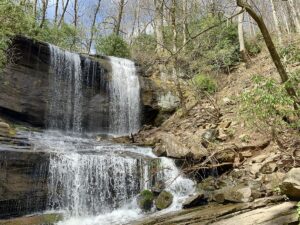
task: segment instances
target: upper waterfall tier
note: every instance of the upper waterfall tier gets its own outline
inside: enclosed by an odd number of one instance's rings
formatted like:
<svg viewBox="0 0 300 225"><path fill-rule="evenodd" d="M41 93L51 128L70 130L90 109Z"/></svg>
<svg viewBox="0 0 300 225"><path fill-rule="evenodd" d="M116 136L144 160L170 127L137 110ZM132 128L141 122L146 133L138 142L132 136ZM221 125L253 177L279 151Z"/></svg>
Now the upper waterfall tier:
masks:
<svg viewBox="0 0 300 225"><path fill-rule="evenodd" d="M66 51L49 44L51 65L50 70L52 74L49 79L49 93L48 112L46 117L48 128L57 130L70 131L78 133L82 132L83 124L85 123L83 113L87 107L86 104L88 98L96 96L97 90L100 94L99 98L94 98L95 105L100 111L103 110L103 117L96 118L89 122L98 123L98 131L118 135L124 135L137 132L140 126L140 86L134 62L127 59L123 59L114 57L109 57L112 69L110 73L103 73L100 64L87 58L82 63L79 54ZM101 97L106 103L106 105L101 105ZM97 86L98 90L94 89Z"/></svg>
<svg viewBox="0 0 300 225"><path fill-rule="evenodd" d="M0 72L0 112L17 120L28 122L32 125L73 132L90 132L120 134L127 134L136 132L140 124L152 123L158 112L158 90L151 80L142 74L139 68L135 67L133 61L103 56L91 57L80 54L71 53L45 43L36 41L25 37L17 36L12 42L12 50L17 57Z"/></svg>

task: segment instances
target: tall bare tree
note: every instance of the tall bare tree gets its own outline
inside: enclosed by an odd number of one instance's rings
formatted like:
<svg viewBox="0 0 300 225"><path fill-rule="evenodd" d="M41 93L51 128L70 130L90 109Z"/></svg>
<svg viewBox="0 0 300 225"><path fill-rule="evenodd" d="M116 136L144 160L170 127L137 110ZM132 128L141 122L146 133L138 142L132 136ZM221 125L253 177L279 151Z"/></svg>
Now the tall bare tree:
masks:
<svg viewBox="0 0 300 225"><path fill-rule="evenodd" d="M59 4L59 0L56 0L55 7L55 13L54 22L57 23L58 15Z"/></svg>
<svg viewBox="0 0 300 225"><path fill-rule="evenodd" d="M292 13L296 29L297 33L300 33L300 22L297 12L295 5L293 0L288 0L289 5Z"/></svg>
<svg viewBox="0 0 300 225"><path fill-rule="evenodd" d="M164 0L154 0L155 10L154 24L155 28L156 40L157 43L156 50L159 54L160 53L165 49L163 48L164 44L163 26L164 18L163 19L164 12Z"/></svg>
<svg viewBox="0 0 300 225"><path fill-rule="evenodd" d="M278 15L275 4L275 0L270 0L272 10L273 18L274 19L276 32L278 36L278 41L281 46L282 44L282 35L279 22L278 17Z"/></svg>
<svg viewBox="0 0 300 225"><path fill-rule="evenodd" d="M95 25L97 17L100 7L101 4L101 0L98 0L94 14L92 24L90 30L90 39L88 45L88 53L90 53L91 48L93 40L95 29Z"/></svg>
<svg viewBox="0 0 300 225"><path fill-rule="evenodd" d="M120 34L121 25L123 17L124 9L125 6L127 2L124 1L126 0L120 0L118 3L118 15L116 20L116 24L114 29L114 33L119 36Z"/></svg>
<svg viewBox="0 0 300 225"><path fill-rule="evenodd" d="M69 1L71 0L67 0L65 6L64 4L63 9L61 17L59 21L58 25L59 27L64 20L64 17L67 9L68 7ZM63 4L63 1L62 2Z"/></svg>
<svg viewBox="0 0 300 225"><path fill-rule="evenodd" d="M40 28L42 28L45 22L46 18L47 10L49 1L47 0L42 0L42 17L40 25Z"/></svg>

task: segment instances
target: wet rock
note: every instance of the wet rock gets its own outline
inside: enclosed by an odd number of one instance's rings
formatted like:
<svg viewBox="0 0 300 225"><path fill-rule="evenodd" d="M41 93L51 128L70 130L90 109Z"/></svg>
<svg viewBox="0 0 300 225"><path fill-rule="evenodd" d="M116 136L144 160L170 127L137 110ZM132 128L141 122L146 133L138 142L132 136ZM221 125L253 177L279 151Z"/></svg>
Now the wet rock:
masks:
<svg viewBox="0 0 300 225"><path fill-rule="evenodd" d="M152 206L153 206L154 196L152 192L148 190L145 190L141 192L137 199L139 207L144 211L146 212L151 210Z"/></svg>
<svg viewBox="0 0 300 225"><path fill-rule="evenodd" d="M280 187L282 193L287 195L290 199L297 200L297 201L300 200L300 168L293 168L287 173Z"/></svg>
<svg viewBox="0 0 300 225"><path fill-rule="evenodd" d="M10 133L10 128L9 124L8 124L4 122L0 122L0 135L3 136L8 136Z"/></svg>
<svg viewBox="0 0 300 225"><path fill-rule="evenodd" d="M182 205L184 209L185 208L186 210L186 208L190 208L203 205L207 204L207 199L204 194L205 193L196 193L198 194L194 194L194 195L187 198Z"/></svg>
<svg viewBox="0 0 300 225"><path fill-rule="evenodd" d="M156 196L158 196L165 188L165 183L163 181L159 181L155 183L154 187L151 188L152 193Z"/></svg>
<svg viewBox="0 0 300 225"><path fill-rule="evenodd" d="M172 204L173 200L173 196L170 192L164 191L162 192L161 192L155 201L155 205L158 210L166 209L167 208Z"/></svg>

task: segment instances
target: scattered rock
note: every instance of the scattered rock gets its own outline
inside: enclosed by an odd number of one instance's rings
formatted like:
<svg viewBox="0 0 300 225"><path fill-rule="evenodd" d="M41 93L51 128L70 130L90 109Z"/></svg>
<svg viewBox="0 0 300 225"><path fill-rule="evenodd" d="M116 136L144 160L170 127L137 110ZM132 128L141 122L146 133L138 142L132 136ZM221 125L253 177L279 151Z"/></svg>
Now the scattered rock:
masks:
<svg viewBox="0 0 300 225"><path fill-rule="evenodd" d="M160 142L154 150L154 154L158 155L159 156L166 156L168 157L181 159L185 158L189 158L200 159L206 156L207 154L207 150L200 145L196 147L192 148L189 148L183 145L175 135L165 132L160 132L156 135L158 140L159 138Z"/></svg>
<svg viewBox="0 0 300 225"><path fill-rule="evenodd" d="M219 128L224 129L229 128L232 122L230 121L223 121L219 124Z"/></svg>
<svg viewBox="0 0 300 225"><path fill-rule="evenodd" d="M280 187L282 193L287 195L290 199L295 200L300 200L300 168L293 168L287 173Z"/></svg>
<svg viewBox="0 0 300 225"><path fill-rule="evenodd" d="M221 141L226 141L228 138L228 136L223 129L218 129L218 135L217 139Z"/></svg>
<svg viewBox="0 0 300 225"><path fill-rule="evenodd" d="M264 164L260 170L261 173L264 174L270 174L274 172L278 169L277 164L274 162L271 162Z"/></svg>
<svg viewBox="0 0 300 225"><path fill-rule="evenodd" d="M152 192L148 190L145 190L141 192L137 199L139 207L144 211L146 211L146 212L151 210L152 206L153 206L154 196Z"/></svg>
<svg viewBox="0 0 300 225"><path fill-rule="evenodd" d="M161 210L167 208L171 205L173 201L173 197L172 194L166 191L162 191L159 195L155 201L156 208L159 210Z"/></svg>
<svg viewBox="0 0 300 225"><path fill-rule="evenodd" d="M216 129L207 129L202 135L202 140L204 141L211 142L215 140L216 140L216 139L218 135L218 130Z"/></svg>
<svg viewBox="0 0 300 225"><path fill-rule="evenodd" d="M250 202L253 199L251 198L252 192L250 187L227 187L217 191L216 192L214 196L214 200L219 203L222 203L226 201L240 203Z"/></svg>
<svg viewBox="0 0 300 225"><path fill-rule="evenodd" d="M203 205L207 204L207 199L204 194L205 193L198 193L186 199L182 205L184 209L189 208L190 208Z"/></svg>

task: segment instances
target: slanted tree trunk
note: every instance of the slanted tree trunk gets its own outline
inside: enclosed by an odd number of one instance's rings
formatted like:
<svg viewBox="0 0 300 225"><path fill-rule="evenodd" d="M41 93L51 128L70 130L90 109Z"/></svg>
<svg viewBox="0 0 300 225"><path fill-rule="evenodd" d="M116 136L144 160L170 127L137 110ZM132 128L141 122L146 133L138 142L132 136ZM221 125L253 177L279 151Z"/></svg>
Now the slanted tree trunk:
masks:
<svg viewBox="0 0 300 225"><path fill-rule="evenodd" d="M92 23L90 31L90 38L88 46L88 53L90 53L91 48L93 40L94 33L96 20L97 16L98 13L100 8L101 0L98 0L98 1L95 12L94 14Z"/></svg>
<svg viewBox="0 0 300 225"><path fill-rule="evenodd" d="M154 0L155 10L155 19L154 17L155 32L157 45L156 46L156 52L158 53L162 53L164 50L163 45L164 47L164 42L163 27L163 23L164 5L164 1L162 0Z"/></svg>
<svg viewBox="0 0 300 225"><path fill-rule="evenodd" d="M68 7L69 1L70 0L67 0L66 3L67 4L63 7L63 11L61 17L59 21L58 26L59 27L64 20L64 16Z"/></svg>
<svg viewBox="0 0 300 225"><path fill-rule="evenodd" d="M114 32L118 37L120 34L121 23L122 21L124 8L125 6L125 0L120 0L119 4L118 15L115 28L114 31Z"/></svg>
<svg viewBox="0 0 300 225"><path fill-rule="evenodd" d="M281 46L282 44L282 34L280 28L279 19L278 21L278 16L274 2L274 0L270 0L271 4L273 17L275 25L276 33L277 31L278 41Z"/></svg>
<svg viewBox="0 0 300 225"><path fill-rule="evenodd" d="M287 82L289 78L284 66L283 65L281 61L280 57L276 49L272 39L264 21L262 17L258 15L252 7L248 3L243 0L237 0L237 5L245 9L249 14L256 22L258 26L259 27L264 39L270 54L279 74L282 82L283 83ZM296 92L292 87L286 86L287 93L293 98L295 103L294 105L297 110L299 102Z"/></svg>
<svg viewBox="0 0 300 225"><path fill-rule="evenodd" d="M293 1L294 0L288 0L289 5L292 13L296 29L297 33L300 33L300 23L296 8L295 9L295 5Z"/></svg>

